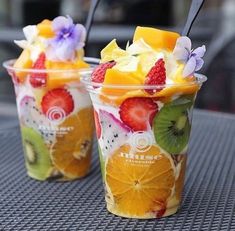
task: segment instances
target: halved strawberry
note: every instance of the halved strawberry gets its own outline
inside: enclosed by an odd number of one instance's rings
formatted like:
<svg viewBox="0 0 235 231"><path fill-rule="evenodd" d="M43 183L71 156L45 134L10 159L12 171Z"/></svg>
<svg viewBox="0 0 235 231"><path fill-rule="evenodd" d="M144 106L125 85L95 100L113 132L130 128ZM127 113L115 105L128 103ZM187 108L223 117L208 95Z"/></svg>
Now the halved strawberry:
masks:
<svg viewBox="0 0 235 231"><path fill-rule="evenodd" d="M121 104L119 113L120 115L121 120L134 131L144 131L148 130L149 127L152 126L152 123L155 116L158 111L158 105L150 98L140 97L137 97L133 98L129 98L127 99Z"/></svg>
<svg viewBox="0 0 235 231"><path fill-rule="evenodd" d="M92 82L101 83L103 83L107 69L109 69L113 67L116 63L117 62L106 62L108 63L104 63L97 66L94 70L91 76L91 78Z"/></svg>
<svg viewBox="0 0 235 231"><path fill-rule="evenodd" d="M35 73L31 73L29 80L30 84L35 88L42 87L46 85L47 78L47 74L42 72L33 72ZM46 68L45 64L46 58L46 56L44 52L42 52L39 56L37 60L35 62L32 68L36 70L45 70Z"/></svg>
<svg viewBox="0 0 235 231"><path fill-rule="evenodd" d="M42 110L43 113L52 120L58 120L58 119L68 115L69 114L73 111L74 107L74 103L73 99L71 95L66 89L62 88L57 88L49 91L43 96L41 104Z"/></svg>
<svg viewBox="0 0 235 231"><path fill-rule="evenodd" d="M166 83L166 74L165 63L163 59L159 59L151 69L147 75L146 77L145 84L146 85L162 85ZM158 88L156 89L146 89L144 90L150 94L153 94L161 90L162 90L162 88Z"/></svg>
<svg viewBox="0 0 235 231"><path fill-rule="evenodd" d="M101 127L98 114L94 109L94 117L96 130L97 138L99 139L101 136Z"/></svg>

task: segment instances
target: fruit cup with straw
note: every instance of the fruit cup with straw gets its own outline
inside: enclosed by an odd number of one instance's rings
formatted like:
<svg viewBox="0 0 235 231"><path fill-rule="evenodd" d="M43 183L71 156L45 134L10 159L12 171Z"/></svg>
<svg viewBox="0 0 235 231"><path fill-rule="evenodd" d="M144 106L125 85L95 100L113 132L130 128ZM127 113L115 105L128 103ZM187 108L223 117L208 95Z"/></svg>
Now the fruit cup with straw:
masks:
<svg viewBox="0 0 235 231"><path fill-rule="evenodd" d="M205 45L192 50L191 40L187 37L171 32L145 27L137 27L134 34L133 43L127 45L125 50L118 46L115 39L108 44L101 52L101 64L95 68L91 76L82 78L89 92L93 103L102 174L104 183L107 208L111 213L124 217L133 218L157 218L174 214L179 208L184 179L189 138L191 127L192 111L196 95L206 77L195 73L200 70L203 64L203 58L205 51Z"/></svg>
<svg viewBox="0 0 235 231"><path fill-rule="evenodd" d="M94 59L84 59L84 52L83 48L85 44L86 30L83 25L74 23L70 17L59 16L53 20L43 20L40 24L27 26L23 30L26 39L14 42L23 49L18 59L5 62L4 66L12 78L14 84L20 125L25 158L25 162L28 175L33 178L39 180L71 180L83 177L89 172L92 148L93 126L93 114L91 102L88 94L80 81L80 77L91 72L92 66L88 63Z"/></svg>

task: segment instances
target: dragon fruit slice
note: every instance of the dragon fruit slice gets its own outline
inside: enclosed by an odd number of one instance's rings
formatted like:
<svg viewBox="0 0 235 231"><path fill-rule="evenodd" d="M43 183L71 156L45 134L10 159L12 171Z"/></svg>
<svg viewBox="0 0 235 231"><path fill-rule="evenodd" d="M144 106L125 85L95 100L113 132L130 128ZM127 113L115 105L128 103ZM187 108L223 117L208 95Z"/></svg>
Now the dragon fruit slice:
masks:
<svg viewBox="0 0 235 231"><path fill-rule="evenodd" d="M99 143L101 148L102 154L105 158L106 156L111 154L118 148L122 145L125 144L128 139L131 130L120 121L112 114L108 112L103 110L99 110L99 116L101 127L101 136L99 140Z"/></svg>
<svg viewBox="0 0 235 231"><path fill-rule="evenodd" d="M23 97L18 106L19 110L19 115L21 123L25 126L30 127L34 129L39 132L45 141L46 143L50 145L54 143L56 138L56 133L49 130L52 126L53 127L51 123L46 117L38 108L36 105L36 99L31 96L26 96L24 97Z"/></svg>

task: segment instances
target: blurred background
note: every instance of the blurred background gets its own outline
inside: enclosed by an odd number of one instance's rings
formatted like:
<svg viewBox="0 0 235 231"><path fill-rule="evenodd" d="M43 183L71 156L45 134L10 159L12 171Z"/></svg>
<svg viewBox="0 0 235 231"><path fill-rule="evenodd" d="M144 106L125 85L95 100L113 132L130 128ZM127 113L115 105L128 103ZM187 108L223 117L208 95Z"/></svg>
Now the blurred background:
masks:
<svg viewBox="0 0 235 231"><path fill-rule="evenodd" d="M208 76L208 80L200 92L197 101L196 107L217 111L228 112L235 112L235 67L234 63L235 57L235 0L206 0L202 10L192 29L190 36L193 41L194 47L204 44L208 47L205 59L205 65L202 72ZM127 40L131 40L136 25L147 25L180 32L185 21L191 1L187 0L124 0L120 1L114 0L102 0L96 12L94 23L91 32L88 46L86 52L87 56L99 57L99 52L111 39L116 38L121 46L126 45ZM29 24L36 24L45 18L52 19L59 15L69 15L77 22L84 23L86 19L90 4L90 0L0 0L0 62L10 58L18 57L20 50L13 42L14 39L19 39L23 38L22 27ZM15 114L15 100L13 86L9 77L4 69L0 67L0 110L7 118L11 113Z"/></svg>

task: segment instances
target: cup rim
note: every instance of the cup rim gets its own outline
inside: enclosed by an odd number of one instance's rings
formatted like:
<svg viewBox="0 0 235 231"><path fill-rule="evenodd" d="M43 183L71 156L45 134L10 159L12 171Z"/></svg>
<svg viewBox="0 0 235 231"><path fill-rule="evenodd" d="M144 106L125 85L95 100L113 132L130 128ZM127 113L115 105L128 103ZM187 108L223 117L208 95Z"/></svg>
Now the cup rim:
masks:
<svg viewBox="0 0 235 231"><path fill-rule="evenodd" d="M85 68L69 69L41 69L23 68L17 68L13 67L13 65L16 61L18 59L10 59L5 61L4 61L2 65L6 70L14 72L20 72L39 73L61 73L66 71L67 72L72 73L77 72L75 73L89 74L93 71L94 67ZM92 65L97 65L100 63L100 59L92 57L84 57L84 61Z"/></svg>
<svg viewBox="0 0 235 231"><path fill-rule="evenodd" d="M101 87L105 88L118 89L131 89L129 90L138 89L160 89L170 87L178 87L191 86L196 84L200 86L207 80L207 77L205 75L197 73L195 73L194 76L196 78L195 81L186 82L184 83L175 83L159 84L155 85L131 84L133 85L127 84L106 84L94 82L91 81L91 76L87 75L85 75L81 77L81 82L86 85L85 86L89 88L90 87L93 89L99 88Z"/></svg>

